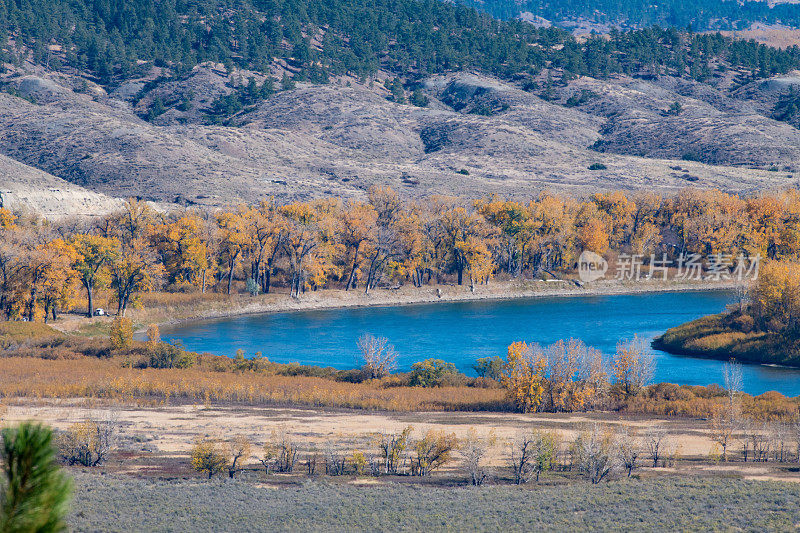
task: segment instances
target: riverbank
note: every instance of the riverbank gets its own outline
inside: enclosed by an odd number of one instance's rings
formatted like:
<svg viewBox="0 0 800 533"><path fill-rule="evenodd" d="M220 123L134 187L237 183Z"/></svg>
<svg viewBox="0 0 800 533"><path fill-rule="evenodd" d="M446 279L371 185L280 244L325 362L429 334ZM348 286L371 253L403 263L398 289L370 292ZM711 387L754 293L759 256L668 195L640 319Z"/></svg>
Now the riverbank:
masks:
<svg viewBox="0 0 800 533"><path fill-rule="evenodd" d="M669 329L662 335L653 340L652 347L671 354L722 360L735 359L740 362L747 363L777 365L795 368L800 367L800 353L795 345L787 341L777 334L757 331L744 331L734 328L729 314L724 313L700 318Z"/></svg>
<svg viewBox="0 0 800 533"><path fill-rule="evenodd" d="M143 295L143 308L131 310L129 314L140 332L149 324L174 325L188 322L257 314L324 309L398 306L444 302L500 300L552 297L596 296L665 292L730 290L737 286L732 282L621 281L615 280L602 280L580 286L573 281L512 280L508 281L493 281L489 284L476 286L473 292L468 285L440 285L417 288L409 285L396 288L379 288L366 295L362 290L329 289L305 292L300 298L290 298L287 293L277 292L259 296L207 294L175 294L166 298L159 295ZM66 321L55 326L67 332L81 326ZM92 320L85 319L83 325Z"/></svg>

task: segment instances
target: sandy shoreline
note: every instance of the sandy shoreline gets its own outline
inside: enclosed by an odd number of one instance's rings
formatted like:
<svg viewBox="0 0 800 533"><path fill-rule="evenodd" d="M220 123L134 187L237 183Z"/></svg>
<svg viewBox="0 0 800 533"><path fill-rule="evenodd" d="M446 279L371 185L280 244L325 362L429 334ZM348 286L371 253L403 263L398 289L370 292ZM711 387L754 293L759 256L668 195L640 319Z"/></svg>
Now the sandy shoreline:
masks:
<svg viewBox="0 0 800 533"><path fill-rule="evenodd" d="M449 285L427 286L420 288L405 286L395 289L378 288L366 295L362 289L349 291L334 289L307 292L298 299L294 299L283 293L264 295L255 297L237 296L226 302L217 302L217 306L201 309L175 309L163 316L152 316L147 312L131 314L133 319L140 324L155 322L161 326L168 326L198 321L213 320L248 315L298 311L351 308L400 306L449 302L474 301L496 301L553 297L599 296L665 292L723 290L735 288L736 284L731 282L635 282L603 281L591 283L580 287L569 281L514 280L501 282L493 282L487 286L476 286L473 293L468 286Z"/></svg>

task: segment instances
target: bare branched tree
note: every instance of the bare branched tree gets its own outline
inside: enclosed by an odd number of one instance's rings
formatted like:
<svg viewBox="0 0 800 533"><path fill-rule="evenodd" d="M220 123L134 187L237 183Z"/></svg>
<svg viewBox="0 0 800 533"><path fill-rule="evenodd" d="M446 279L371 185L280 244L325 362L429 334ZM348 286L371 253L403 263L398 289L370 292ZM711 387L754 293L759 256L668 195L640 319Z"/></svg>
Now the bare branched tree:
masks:
<svg viewBox="0 0 800 533"><path fill-rule="evenodd" d="M228 464L227 466L229 477L234 478L236 474L243 469L242 464L250 458L251 450L251 442L243 435L237 435L230 439L227 444L228 452Z"/></svg>
<svg viewBox="0 0 800 533"><path fill-rule="evenodd" d="M601 428L598 424L594 424L578 436L574 444L580 470L593 484L597 484L611 475L617 468L619 464L619 455L617 451L617 443L612 431Z"/></svg>
<svg viewBox="0 0 800 533"><path fill-rule="evenodd" d="M729 450L737 432L742 428L742 419L741 398L743 382L741 365L732 360L723 365L723 380L726 393L726 403L715 411L712 416L712 437L722 450L722 460L727 462Z"/></svg>
<svg viewBox="0 0 800 533"><path fill-rule="evenodd" d="M622 428L617 437L619 458L622 465L627 472L627 476L631 477L633 472L639 465L638 461L643 453L644 446L641 439L636 436L627 428Z"/></svg>
<svg viewBox="0 0 800 533"><path fill-rule="evenodd" d="M496 443L496 439L493 429L488 436L481 436L472 428L467 437L462 440L460 447L466 469L470 476L471 485L478 486L482 485L488 476L488 472L483 463L488 450Z"/></svg>
<svg viewBox="0 0 800 533"><path fill-rule="evenodd" d="M521 434L511 445L511 461L515 484L527 483L534 475L537 483L542 472L550 470L555 463L558 455L559 441L558 433L550 432L535 431Z"/></svg>
<svg viewBox="0 0 800 533"><path fill-rule="evenodd" d="M667 429L660 425L656 425L649 428L644 434L644 442L645 448L649 457L652 461L652 467L657 467L660 460L662 460L666 450L667 446L668 433Z"/></svg>
<svg viewBox="0 0 800 533"><path fill-rule="evenodd" d="M379 379L384 377L396 368L396 361L397 355L393 345L389 344L388 339L384 338L377 338L369 334L363 334L358 341L358 347L360 351L360 359L362 363L362 367L369 379Z"/></svg>

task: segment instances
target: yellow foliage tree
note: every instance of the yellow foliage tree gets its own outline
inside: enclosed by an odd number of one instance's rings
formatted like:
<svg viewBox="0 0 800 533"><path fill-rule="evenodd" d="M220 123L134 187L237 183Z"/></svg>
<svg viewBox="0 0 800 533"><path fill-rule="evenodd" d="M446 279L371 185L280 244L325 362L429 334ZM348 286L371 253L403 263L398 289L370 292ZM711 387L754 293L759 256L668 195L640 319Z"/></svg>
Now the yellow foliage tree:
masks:
<svg viewBox="0 0 800 533"><path fill-rule="evenodd" d="M514 405L522 412L532 412L537 410L541 404L545 389L545 372L547 364L546 360L541 353L534 354L534 352L526 342L514 342L508 347L507 358L501 374L501 383L507 390Z"/></svg>

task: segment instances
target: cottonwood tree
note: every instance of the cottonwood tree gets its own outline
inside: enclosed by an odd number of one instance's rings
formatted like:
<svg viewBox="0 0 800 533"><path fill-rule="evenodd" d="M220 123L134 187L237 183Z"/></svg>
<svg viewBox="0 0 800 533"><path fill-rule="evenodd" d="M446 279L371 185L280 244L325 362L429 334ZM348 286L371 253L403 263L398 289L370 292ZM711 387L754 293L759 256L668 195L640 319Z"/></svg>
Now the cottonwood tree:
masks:
<svg viewBox="0 0 800 533"><path fill-rule="evenodd" d="M631 396L635 395L652 380L655 372L655 361L652 353L637 335L632 340L619 343L613 362L613 369L616 382L620 387L625 396Z"/></svg>
<svg viewBox="0 0 800 533"><path fill-rule="evenodd" d="M87 316L92 317L94 313L94 303L93 299L96 286L107 284L107 276L103 269L113 262L117 256L120 244L118 240L90 234L78 234L73 237L71 241L76 253L76 257L73 267L78 274L81 282L86 290L88 303L87 310Z"/></svg>
<svg viewBox="0 0 800 533"><path fill-rule="evenodd" d="M247 250L251 262L250 277L260 284L263 293L269 293L271 285L271 278L277 258L283 248L284 242L288 234L288 229L286 221L273 201L262 201L257 208L250 209L245 212L245 219L250 240Z"/></svg>
<svg viewBox="0 0 800 533"><path fill-rule="evenodd" d="M241 212L235 213L223 213L218 216L218 222L220 229L220 241L219 246L220 258L225 266L227 273L227 294L231 294L234 271L241 255L250 242L245 219Z"/></svg>
<svg viewBox="0 0 800 533"><path fill-rule="evenodd" d="M143 240L139 239L123 246L117 258L110 264L111 280L111 286L115 293L117 304L117 314L124 316L129 305L137 293L153 290L159 285L164 271L162 263L157 262L152 249L148 247Z"/></svg>
<svg viewBox="0 0 800 533"><path fill-rule="evenodd" d="M203 274L208 269L209 255L208 245L204 240L204 221L195 213L188 213L174 221L155 226L150 233L151 241L158 252L167 275L167 284L185 282L200 286L203 282Z"/></svg>
<svg viewBox="0 0 800 533"><path fill-rule="evenodd" d="M320 219L319 215L313 207L307 204L293 203L282 207L280 211L287 219L287 234L283 244L290 261L291 270L290 291L290 296L297 298L303 287L306 262L319 245Z"/></svg>
<svg viewBox="0 0 800 533"><path fill-rule="evenodd" d="M377 338L369 334L364 334L359 339L357 344L360 352L360 360L362 364L362 368L368 379L379 379L387 376L390 372L396 368L396 364L397 354L393 345L389 344L388 339L382 337Z"/></svg>
<svg viewBox="0 0 800 533"><path fill-rule="evenodd" d="M508 347L507 356L501 376L501 383L508 392L511 400L517 408L523 412L536 411L541 405L545 389L545 374L547 362L538 346L531 348L526 342L515 342Z"/></svg>
<svg viewBox="0 0 800 533"><path fill-rule="evenodd" d="M378 214L373 206L359 202L349 202L344 208L341 217L340 239L345 249L346 257L352 257L346 284L345 291L355 287L357 271L363 258L364 249L369 241L376 237Z"/></svg>

